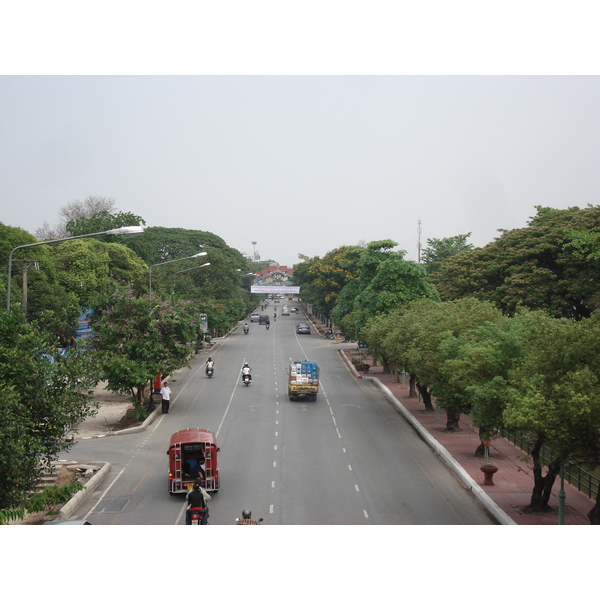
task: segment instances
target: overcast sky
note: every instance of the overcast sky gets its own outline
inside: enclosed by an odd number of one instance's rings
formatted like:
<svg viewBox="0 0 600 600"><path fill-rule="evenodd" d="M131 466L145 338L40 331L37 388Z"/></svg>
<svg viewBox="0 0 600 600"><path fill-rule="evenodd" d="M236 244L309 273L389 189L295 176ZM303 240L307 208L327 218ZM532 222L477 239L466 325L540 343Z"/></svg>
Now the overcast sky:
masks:
<svg viewBox="0 0 600 600"><path fill-rule="evenodd" d="M599 203L600 79L597 75L509 75L454 75L372 75L358 62L329 71L340 75L321 74L314 62L290 75L271 66L243 75L87 75L81 67L51 68L49 75L38 76L34 61L25 63L23 70L7 68L4 58L0 87L0 221L33 232L45 223L56 224L60 207L89 195L114 198L118 210L142 216L148 225L206 230L216 234L241 252L252 253L254 240L259 257L292 266L300 255L320 256L337 247L390 238L415 261L419 240L424 249L429 238L442 238L472 232L470 241L478 247L494 240L498 229L521 228L535 212L535 205L563 208ZM120 73L116 61L92 72ZM231 67L235 59L223 68L222 73L246 73ZM56 46L48 44L34 58L39 59ZM70 44L69 57L78 57L77 44ZM64 39L60 31L52 30L52 39ZM477 56L481 48L471 47L469 56ZM451 72L478 72L475 67ZM435 57L443 57L451 44ZM243 62L244 50L235 56ZM85 75L62 76L62 72Z"/></svg>

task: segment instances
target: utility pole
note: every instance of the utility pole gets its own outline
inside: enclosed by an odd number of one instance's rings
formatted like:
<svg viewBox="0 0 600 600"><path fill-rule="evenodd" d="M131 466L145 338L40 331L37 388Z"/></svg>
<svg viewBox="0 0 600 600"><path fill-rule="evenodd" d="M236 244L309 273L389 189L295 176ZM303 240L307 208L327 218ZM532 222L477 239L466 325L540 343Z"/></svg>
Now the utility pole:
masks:
<svg viewBox="0 0 600 600"><path fill-rule="evenodd" d="M24 322L27 322L27 275L29 266L32 264L35 270L39 270L40 266L38 260L26 259L14 259L13 263L14 262L22 262L22 306L23 318Z"/></svg>
<svg viewBox="0 0 600 600"><path fill-rule="evenodd" d="M421 262L421 221L419 217L418 224L418 241L417 245L418 257L418 264L422 263Z"/></svg>

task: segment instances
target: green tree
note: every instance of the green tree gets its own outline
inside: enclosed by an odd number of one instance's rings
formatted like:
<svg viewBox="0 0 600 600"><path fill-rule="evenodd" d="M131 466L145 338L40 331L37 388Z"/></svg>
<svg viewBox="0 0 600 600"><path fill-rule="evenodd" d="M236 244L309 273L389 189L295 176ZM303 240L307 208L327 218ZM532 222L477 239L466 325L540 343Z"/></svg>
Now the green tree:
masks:
<svg viewBox="0 0 600 600"><path fill-rule="evenodd" d="M360 274L361 290L355 299L354 310L360 315L358 321L359 327L370 318L379 314L387 314L401 306L405 306L418 299L427 298L438 300L439 296L434 286L426 281L426 271L423 266L404 259L405 251L396 252L386 251L382 252L380 248L375 249L369 246L369 250L376 250L364 254L362 266Z"/></svg>
<svg viewBox="0 0 600 600"><path fill-rule="evenodd" d="M358 277L358 259L363 249L356 246L342 246L326 254L323 258L315 257L310 259L306 257L303 263L294 266L294 284L299 285L303 300L311 304L314 312L326 320L331 319L333 310L339 301L341 292L347 284Z"/></svg>
<svg viewBox="0 0 600 600"><path fill-rule="evenodd" d="M442 396L444 379L437 353L441 343L451 337L457 337L465 332L501 318L501 313L492 304L469 298L452 302L437 302L430 299L419 300L411 304L405 309L384 341L384 346L390 354L407 366L410 372L415 375L427 410L433 410L431 395L435 394L437 402L447 410L447 431L458 429L460 414L457 410L457 404L453 403L453 395Z"/></svg>
<svg viewBox="0 0 600 600"><path fill-rule="evenodd" d="M484 247L462 252L443 261L431 277L443 300L472 297L493 302L506 314L514 315L520 306L535 310L543 310L552 316L579 319L588 317L598 306L599 300L600 273L596 264L580 251L574 243L574 233L583 231L600 233L600 207L574 208L563 210L538 207L536 216L531 219L527 227L505 232L495 241Z"/></svg>
<svg viewBox="0 0 600 600"><path fill-rule="evenodd" d="M471 233L458 235L453 237L440 239L432 238L427 240L428 247L423 250L423 263L428 273L432 273L437 271L441 262L462 252L473 249L473 245L466 241L470 237Z"/></svg>
<svg viewBox="0 0 600 600"><path fill-rule="evenodd" d="M50 247L54 259L59 281L63 287L72 295L79 306L89 306L92 299L107 282L109 275L109 256L104 243L91 239L79 239L56 244Z"/></svg>
<svg viewBox="0 0 600 600"><path fill-rule="evenodd" d="M507 426L531 433L533 440L532 450L534 485L529 508L533 510L543 510L547 508L552 488L562 461L570 459L574 462L595 467L600 464L600 318L594 317L578 322L565 319L553 319L537 310L525 331L523 342L527 350L513 374L503 418ZM549 462L544 476L541 449L546 444L557 456Z"/></svg>
<svg viewBox="0 0 600 600"><path fill-rule="evenodd" d="M11 307L22 308L24 259L30 261L27 270L27 321L47 318L47 311L52 311L62 324L60 328L66 328L71 325L74 317L78 312L78 307L72 305L73 300L58 280L58 275L53 257L50 250L51 246L43 245L25 248L21 248L13 253L13 260L11 274ZM0 258L6 266L11 252L19 246L38 243L36 238L22 229L8 226L0 223ZM7 292L7 269L0 271L0 280L4 299Z"/></svg>
<svg viewBox="0 0 600 600"><path fill-rule="evenodd" d="M196 310L191 302L174 299L155 304L146 297L135 297L130 291L118 286L110 296L106 298L106 303L93 320L94 345L100 366L102 379L107 381L107 389L119 393L130 393L139 418L145 415L145 389L158 373L166 375L189 364L198 332L199 325Z"/></svg>
<svg viewBox="0 0 600 600"><path fill-rule="evenodd" d="M385 342L387 336L390 332L395 330L397 321L402 317L400 311L394 311L388 314L380 314L369 319L366 324L360 331L360 338L367 346L371 354L383 363L385 371L394 370L396 377L397 382L399 371L403 366L403 356L401 352L392 352L398 348L387 346Z"/></svg>
<svg viewBox="0 0 600 600"><path fill-rule="evenodd" d="M440 343L437 349L437 354L440 376L434 385L436 391L444 400L445 408L455 414L459 413L470 414L474 426L479 428L482 442L490 439L495 431L504 425L503 413L509 398L509 388L514 370L518 368L526 350L523 340L523 330L530 314L526 313L512 318L504 317L490 321L474 329L470 329L457 336L446 336ZM483 443L474 452L478 454L483 454Z"/></svg>
<svg viewBox="0 0 600 600"><path fill-rule="evenodd" d="M44 465L57 458L59 452L69 449L74 443L71 434L84 419L95 411L90 392L97 383L94 376L93 354L84 350L71 352L66 359L59 358L53 337L33 324L24 324L18 310L0 312L0 382L2 389L3 417L0 427L0 509L15 509L22 505L28 495L32 492L42 473Z"/></svg>
<svg viewBox="0 0 600 600"><path fill-rule="evenodd" d="M66 228L69 236L78 236L92 233L96 233L129 226L145 225L145 221L139 216L129 212L125 213L119 212L113 214L106 210L101 210L89 215L80 215L66 222ZM96 238L106 242L114 241L114 236L107 236Z"/></svg>

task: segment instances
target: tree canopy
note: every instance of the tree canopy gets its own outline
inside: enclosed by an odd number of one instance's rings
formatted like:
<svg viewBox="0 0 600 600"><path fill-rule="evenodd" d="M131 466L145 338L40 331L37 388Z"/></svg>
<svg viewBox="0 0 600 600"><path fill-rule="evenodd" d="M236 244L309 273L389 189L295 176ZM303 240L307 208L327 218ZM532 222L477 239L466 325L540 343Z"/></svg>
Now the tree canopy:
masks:
<svg viewBox="0 0 600 600"><path fill-rule="evenodd" d="M577 237L578 232L584 232L587 237L600 234L600 207L574 208L563 210L545 208L537 206L537 213L530 221L528 227L505 232L495 241L484 247L465 251L443 261L431 277L443 300L452 300L469 296L492 302L507 314L515 314L519 307L543 310L552 316L579 319L588 317L600 304L600 272L595 261L590 259L590 252L582 252L583 239Z"/></svg>
<svg viewBox="0 0 600 600"><path fill-rule="evenodd" d="M71 447L74 443L70 434L94 409L89 390L96 385L95 370L92 365L92 354L84 351L74 351L66 359L59 356L53 335L33 324L24 324L18 310L0 312L0 382L2 389L3 417L0 429L0 508L7 509L18 507L35 486L45 465L57 457L58 453Z"/></svg>

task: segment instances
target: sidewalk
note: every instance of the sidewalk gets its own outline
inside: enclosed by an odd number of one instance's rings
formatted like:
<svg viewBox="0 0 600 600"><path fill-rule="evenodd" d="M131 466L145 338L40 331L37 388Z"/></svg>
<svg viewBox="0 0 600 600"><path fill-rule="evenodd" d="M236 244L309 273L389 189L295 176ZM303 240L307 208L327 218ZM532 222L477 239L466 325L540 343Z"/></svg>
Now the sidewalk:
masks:
<svg viewBox="0 0 600 600"><path fill-rule="evenodd" d="M392 375L384 374L382 366L370 367L368 374L356 371L351 361L359 356L358 347L341 349L340 353L357 378L374 381L394 404L399 403L399 409L422 433L423 438L427 436L446 450L458 466L475 482L472 491L477 495L485 494L516 525L557 525L560 483L558 477L554 485L550 502L551 512L540 514L526 514L522 510L529 502L533 487L533 477L529 463L522 461L528 455L503 437L492 441L489 454L490 460L498 467L498 471L493 477L493 485L483 485L484 475L481 471L482 457L475 457L474 453L480 442L478 434L471 424L467 415L461 415L459 433L445 433L445 411L440 411L436 422L436 412L425 412L424 404L417 398L409 398L408 379L403 387L401 383L394 383ZM565 481L566 500L564 521L566 525L589 525L588 513L594 506L596 502ZM372 357L368 357L367 363L372 364Z"/></svg>

